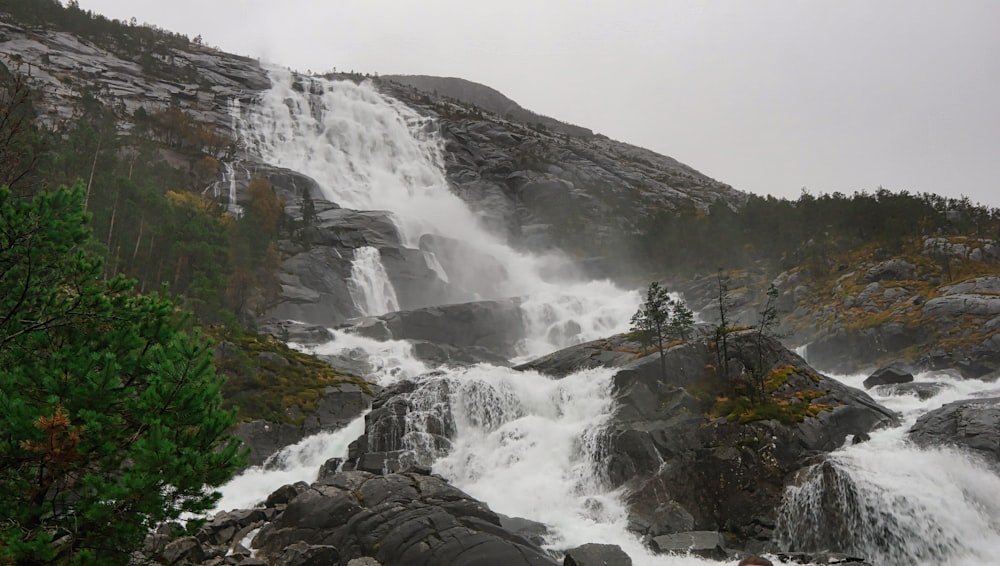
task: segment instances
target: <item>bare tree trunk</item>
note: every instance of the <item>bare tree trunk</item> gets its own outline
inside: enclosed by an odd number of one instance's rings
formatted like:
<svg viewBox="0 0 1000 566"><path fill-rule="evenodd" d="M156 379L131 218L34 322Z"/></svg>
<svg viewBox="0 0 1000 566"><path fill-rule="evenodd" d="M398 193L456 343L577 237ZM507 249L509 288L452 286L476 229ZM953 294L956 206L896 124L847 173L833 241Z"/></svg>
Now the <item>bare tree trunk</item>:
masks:
<svg viewBox="0 0 1000 566"><path fill-rule="evenodd" d="M92 165L86 189L85 203L85 211L87 208L89 203L89 199L91 192L92 183L95 172L99 154L102 141L102 137L99 137L95 154Z"/></svg>
<svg viewBox="0 0 1000 566"><path fill-rule="evenodd" d="M141 240L143 234L144 224L144 216L140 216L140 223L139 232L135 244L133 252L130 263L130 269L134 269L134 265L137 257L138 250L140 246Z"/></svg>

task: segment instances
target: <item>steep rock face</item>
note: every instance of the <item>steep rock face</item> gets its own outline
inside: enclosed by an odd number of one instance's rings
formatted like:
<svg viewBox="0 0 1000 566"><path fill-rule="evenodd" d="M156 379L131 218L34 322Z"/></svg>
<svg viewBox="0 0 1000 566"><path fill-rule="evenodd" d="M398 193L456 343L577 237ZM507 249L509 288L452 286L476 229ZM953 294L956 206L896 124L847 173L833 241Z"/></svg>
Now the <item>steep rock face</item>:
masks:
<svg viewBox="0 0 1000 566"><path fill-rule="evenodd" d="M401 309L413 309L446 302L454 293L430 266L426 251L402 246L398 232L388 212L343 209L314 195L315 216L309 225L299 228L292 239L281 241L281 250L284 256L279 274L281 293L278 301L267 311L266 318L273 320L294 320L307 323L336 326L364 314L358 307L356 293L350 288L356 250L363 247L373 247L379 251L381 262L392 285ZM285 191L284 198L294 207L289 212L296 214L302 199Z"/></svg>

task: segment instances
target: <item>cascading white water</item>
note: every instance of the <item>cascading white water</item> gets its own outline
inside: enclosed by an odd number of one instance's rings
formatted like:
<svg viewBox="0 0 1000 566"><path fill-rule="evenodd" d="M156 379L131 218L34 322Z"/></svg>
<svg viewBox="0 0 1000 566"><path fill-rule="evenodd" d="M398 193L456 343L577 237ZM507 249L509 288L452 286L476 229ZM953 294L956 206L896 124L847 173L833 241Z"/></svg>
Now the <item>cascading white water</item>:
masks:
<svg viewBox="0 0 1000 566"><path fill-rule="evenodd" d="M907 442L905 433L921 414L948 402L969 398L982 391L996 388L996 384L972 380L957 380L945 375L920 374L916 381L942 384L940 392L926 401L910 395L885 396L870 391L879 403L902 413L903 426L873 433L868 442L848 446L832 454L827 463L810 470L801 485L787 489L777 531L784 546L816 550L828 547L832 538L842 548L880 565L945 564L952 566L971 566L996 562L1000 552L1000 476L983 462L963 451L947 448L921 449ZM859 388L865 376L841 376L840 380Z"/></svg>
<svg viewBox="0 0 1000 566"><path fill-rule="evenodd" d="M322 464L331 458L347 456L348 445L364 432L364 414L337 431L319 433L281 450L261 466L252 467L240 474L220 489L222 496L215 506L214 512L253 507L281 486L299 481L313 482ZM352 358L365 365L367 379L386 387L399 379L415 377L427 373L429 368L413 356L411 343L401 341L380 341L333 330L334 339L318 346L289 345L316 355L338 355Z"/></svg>
<svg viewBox="0 0 1000 566"><path fill-rule="evenodd" d="M395 291L382 263L378 249L370 246L355 248L348 287L355 305L364 316L375 316L399 310L399 304Z"/></svg>
<svg viewBox="0 0 1000 566"><path fill-rule="evenodd" d="M364 432L364 414L343 428L332 432L325 432L310 436L295 444L284 448L270 457L264 465L251 467L235 477L220 490L222 496L215 506L215 511L252 508L265 500L273 492L284 485L302 481L314 481L321 466L332 457L346 456L348 445Z"/></svg>
<svg viewBox="0 0 1000 566"><path fill-rule="evenodd" d="M627 514L619 492L608 488L601 480L600 439L602 428L612 413L611 369L589 369L560 379L483 364L466 368L438 368L433 372L413 357L410 344L402 341L380 342L334 330L334 339L325 344L303 348L313 354L347 356L369 364L370 377L384 387L402 379L414 379L422 385L410 397L404 437L404 448L413 452L410 462L428 466L471 495L486 502L497 512L542 522L549 526L548 543L553 548L568 548L590 542L620 545L633 559L635 566L652 566L666 563L678 566L706 565L716 563L695 557L657 557L627 531ZM272 491L290 482L314 480L317 470L327 458L346 456L347 444L362 431L354 429L316 435L282 451L277 457L288 467L270 465L251 469L223 488L223 498L216 509L246 508L265 499ZM428 421L445 416L454 427L454 435L446 451L439 448L426 431ZM361 427L361 418L350 427Z"/></svg>
<svg viewBox="0 0 1000 566"><path fill-rule="evenodd" d="M558 258L520 253L483 228L469 206L451 191L442 166L441 143L434 123L398 101L379 94L371 84L296 77L284 70L272 73L272 87L242 116L241 139L266 162L305 173L317 181L327 199L349 209L390 211L406 247L422 247L422 236L437 237L439 252L451 255L449 263L429 257L428 264L436 271L450 270L442 279L462 288L455 298L480 298L529 297L523 304L529 335L523 348L525 355L532 355L626 330L640 299L637 293L622 290L609 283L583 282L552 274Z"/></svg>

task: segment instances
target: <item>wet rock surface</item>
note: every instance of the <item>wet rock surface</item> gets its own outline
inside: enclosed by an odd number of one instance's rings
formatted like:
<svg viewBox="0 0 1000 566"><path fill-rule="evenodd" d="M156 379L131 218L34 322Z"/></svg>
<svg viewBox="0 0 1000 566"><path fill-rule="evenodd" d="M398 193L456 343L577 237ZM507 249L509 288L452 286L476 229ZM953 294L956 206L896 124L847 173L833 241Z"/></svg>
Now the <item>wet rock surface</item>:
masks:
<svg viewBox="0 0 1000 566"><path fill-rule="evenodd" d="M800 358L774 341L768 341L764 358L769 367L789 368L787 378L773 395L794 397L798 391L819 392L814 402L829 408L797 423L787 424L765 419L742 423L707 416L711 403L690 393L699 389L713 355L703 340L672 347L666 354L666 379L662 379L659 355L648 355L621 368L613 379L618 408L607 430L607 476L613 485L627 486L631 528L648 540L682 531L725 531L733 536L726 544L738 549L770 542L778 508L787 477L816 456L839 448L851 437L895 422L895 414L874 402L867 394L816 373ZM735 352L749 335L733 337Z"/></svg>
<svg viewBox="0 0 1000 566"><path fill-rule="evenodd" d="M219 513L193 536L184 536L182 529L163 528L148 537L144 554L161 563L204 566L233 565L308 566L312 565L375 566L447 565L550 566L559 563L538 545L504 527L498 514L437 476L414 472L380 475L359 471L330 473L311 485L302 482L277 489L260 508Z"/></svg>
<svg viewBox="0 0 1000 566"><path fill-rule="evenodd" d="M908 432L908 437L920 446L954 446L969 450L994 466L1000 467L1000 396L991 398L971 399L949 403L920 417Z"/></svg>
<svg viewBox="0 0 1000 566"><path fill-rule="evenodd" d="M563 562L563 566L632 566L632 559L617 545L591 543L567 550Z"/></svg>
<svg viewBox="0 0 1000 566"><path fill-rule="evenodd" d="M518 298L505 300L483 301L430 307L392 313L364 320L351 330L355 333L377 339L404 339L421 341L440 346L442 350L436 352L429 350L426 355L431 358L457 350L466 353L472 360L481 357L485 360L504 359L514 356L516 343L524 337L526 330Z"/></svg>

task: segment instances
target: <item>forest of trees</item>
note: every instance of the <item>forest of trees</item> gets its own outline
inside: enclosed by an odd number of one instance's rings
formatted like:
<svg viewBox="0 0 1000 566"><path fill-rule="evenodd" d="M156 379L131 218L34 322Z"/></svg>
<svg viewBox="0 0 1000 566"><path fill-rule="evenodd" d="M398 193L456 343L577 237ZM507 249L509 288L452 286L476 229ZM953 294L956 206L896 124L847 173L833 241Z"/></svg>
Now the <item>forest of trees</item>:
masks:
<svg viewBox="0 0 1000 566"><path fill-rule="evenodd" d="M772 196L749 195L745 204L736 210L721 202L714 203L707 212L695 210L665 211L650 218L629 243L634 260L655 270L677 273L713 271L721 266L731 269L758 263L779 271L798 265L811 265L863 245L877 245L890 254L898 254L922 236L953 235L993 238L1000 236L1000 209L984 207L965 198L957 199L931 194L913 194L880 188L872 192L862 191L849 195L838 193L815 196L804 191L797 200L780 199Z"/></svg>
<svg viewBox="0 0 1000 566"><path fill-rule="evenodd" d="M250 182L249 201L242 215L234 215L206 192L218 179L222 160L232 151L233 141L210 124L200 123L179 107L136 110L131 117L84 91L73 119L52 130L35 124L33 104L40 93L34 92L15 61L0 59L0 181L18 196L26 197L80 180L85 184L85 209L91 214L92 252L104 258L104 278L120 274L136 279L139 291L148 292L167 288L204 323L237 322L248 323L276 292L279 261L275 245L284 205L264 178ZM123 118L132 122L132 128L123 131L118 125Z"/></svg>

